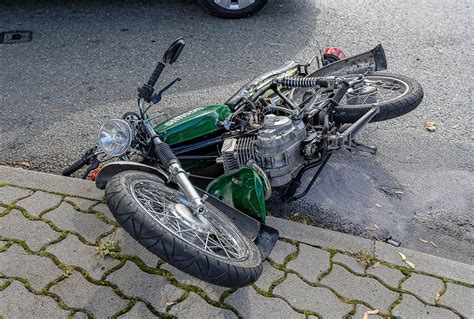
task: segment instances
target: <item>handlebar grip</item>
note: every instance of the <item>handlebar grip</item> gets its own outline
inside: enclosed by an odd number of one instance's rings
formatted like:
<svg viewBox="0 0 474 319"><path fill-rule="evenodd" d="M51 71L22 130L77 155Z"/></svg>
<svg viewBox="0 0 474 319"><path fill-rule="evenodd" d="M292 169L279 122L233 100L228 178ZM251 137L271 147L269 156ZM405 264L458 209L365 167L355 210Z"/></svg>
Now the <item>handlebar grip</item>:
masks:
<svg viewBox="0 0 474 319"><path fill-rule="evenodd" d="M154 87L165 66L162 62L159 62L155 68L147 83L150 87Z"/></svg>
<svg viewBox="0 0 474 319"><path fill-rule="evenodd" d="M87 163L83 156L82 158L78 160L68 167L63 170L62 175L65 176L69 176L87 164Z"/></svg>

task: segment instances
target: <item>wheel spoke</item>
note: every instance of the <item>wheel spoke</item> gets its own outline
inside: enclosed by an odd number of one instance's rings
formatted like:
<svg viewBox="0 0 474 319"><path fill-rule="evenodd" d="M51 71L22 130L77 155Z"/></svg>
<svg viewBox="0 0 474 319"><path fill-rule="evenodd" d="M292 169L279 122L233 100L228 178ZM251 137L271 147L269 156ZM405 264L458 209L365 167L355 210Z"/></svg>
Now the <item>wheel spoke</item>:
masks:
<svg viewBox="0 0 474 319"><path fill-rule="evenodd" d="M174 235L209 254L225 259L240 260L247 258L248 250L245 244L238 234L212 210L213 206L208 207L203 217L207 219L210 225L208 229L204 230L184 219L176 209L176 205L182 205L188 203L183 194L158 183L146 180L132 182L130 188L133 195L136 200L147 213L170 232Z"/></svg>

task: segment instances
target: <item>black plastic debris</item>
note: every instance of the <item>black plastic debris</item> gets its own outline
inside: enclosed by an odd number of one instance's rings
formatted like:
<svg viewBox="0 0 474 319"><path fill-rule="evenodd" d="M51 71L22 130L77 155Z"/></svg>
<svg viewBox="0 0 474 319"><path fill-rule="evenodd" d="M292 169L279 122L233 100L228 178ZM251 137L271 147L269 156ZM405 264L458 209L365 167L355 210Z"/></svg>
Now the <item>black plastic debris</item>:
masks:
<svg viewBox="0 0 474 319"><path fill-rule="evenodd" d="M20 43L31 42L32 40L32 31L8 31L6 32L1 32L0 35L0 44L11 44Z"/></svg>

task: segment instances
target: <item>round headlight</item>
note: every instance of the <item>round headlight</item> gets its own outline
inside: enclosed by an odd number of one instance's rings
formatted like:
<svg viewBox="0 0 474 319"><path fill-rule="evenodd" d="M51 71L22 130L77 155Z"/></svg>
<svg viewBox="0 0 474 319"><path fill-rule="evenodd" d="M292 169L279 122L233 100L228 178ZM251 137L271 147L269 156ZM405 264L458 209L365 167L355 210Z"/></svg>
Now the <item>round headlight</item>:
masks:
<svg viewBox="0 0 474 319"><path fill-rule="evenodd" d="M101 127L99 131L98 138L99 145L104 152L108 155L114 157L122 156L126 153L130 146L132 139L133 133L129 123L124 120L120 119L110 119L105 122Z"/></svg>

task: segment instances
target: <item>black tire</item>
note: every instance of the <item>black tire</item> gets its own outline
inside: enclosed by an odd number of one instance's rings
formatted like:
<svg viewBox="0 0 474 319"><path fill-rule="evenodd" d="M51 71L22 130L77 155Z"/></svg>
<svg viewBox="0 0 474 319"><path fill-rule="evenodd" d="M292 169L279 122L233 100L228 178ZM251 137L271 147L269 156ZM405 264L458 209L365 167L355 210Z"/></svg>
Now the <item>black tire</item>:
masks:
<svg viewBox="0 0 474 319"><path fill-rule="evenodd" d="M147 180L165 184L163 180L152 174L134 171L127 171L118 174L111 178L106 187L105 192L108 207L117 220L127 232L151 252L161 258L165 260L175 267L193 276L216 285L234 288L250 285L258 279L262 271L262 263L259 251L253 242L244 236L238 229L223 213L219 212L219 217L231 226L243 239L248 249L249 254L248 258L242 261L229 260L217 258L190 244L165 228L144 210L131 193L131 182L138 180Z"/></svg>
<svg viewBox="0 0 474 319"><path fill-rule="evenodd" d="M403 95L390 101L380 103L380 113L373 118L371 122L383 121L399 117L412 111L422 102L424 94L422 86L415 80L402 75L376 72L367 75L367 77L374 76L379 76L397 79L406 83L409 87L407 92ZM354 123L368 111L372 108L373 104L347 105L340 105L336 108L335 119L336 123Z"/></svg>
<svg viewBox="0 0 474 319"><path fill-rule="evenodd" d="M244 18L252 15L259 11L264 7L268 0L255 0L255 2L249 6L241 9L235 9L235 10L223 8L212 0L200 0L201 5L211 13L211 14L220 18L233 19Z"/></svg>

